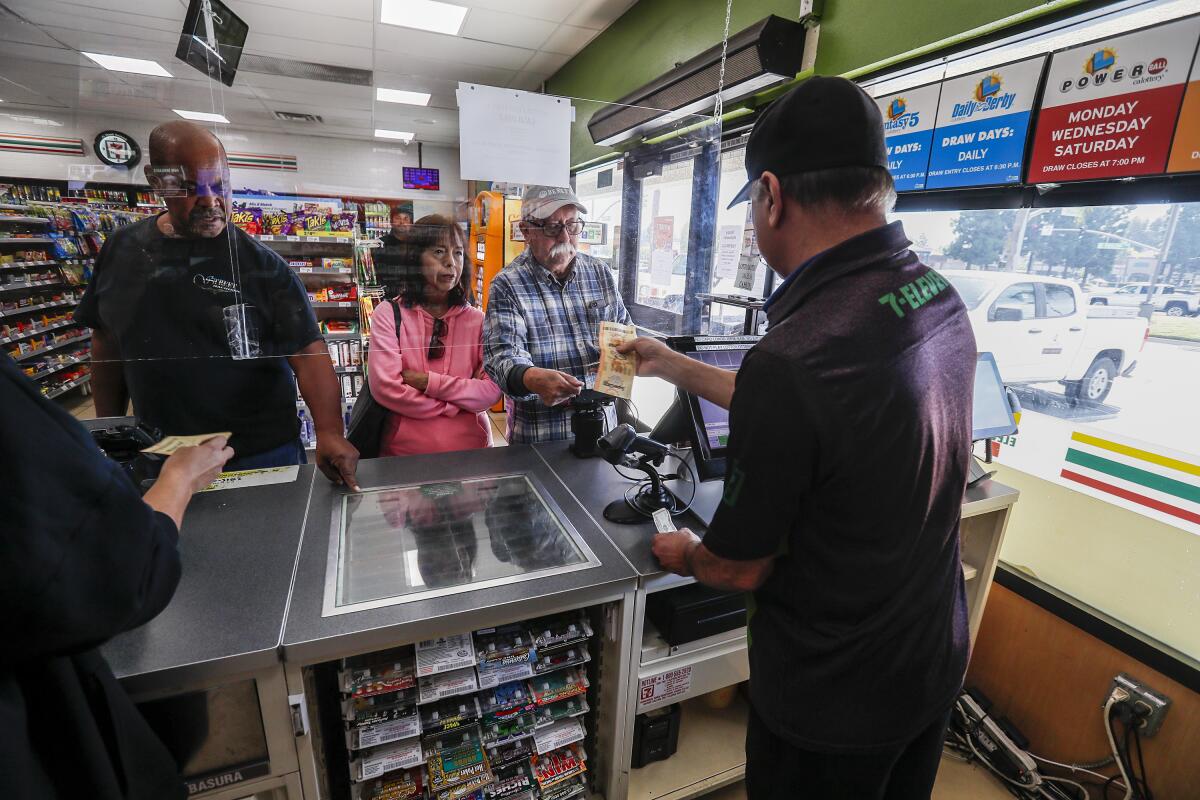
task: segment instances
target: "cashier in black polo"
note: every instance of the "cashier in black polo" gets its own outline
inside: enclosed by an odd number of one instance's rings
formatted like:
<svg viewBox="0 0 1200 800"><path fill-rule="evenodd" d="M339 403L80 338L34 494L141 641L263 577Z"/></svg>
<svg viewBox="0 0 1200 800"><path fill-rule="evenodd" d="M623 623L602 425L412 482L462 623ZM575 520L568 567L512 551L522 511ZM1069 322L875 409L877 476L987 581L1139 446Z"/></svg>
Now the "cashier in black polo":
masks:
<svg viewBox="0 0 1200 800"><path fill-rule="evenodd" d="M746 147L748 184L735 202L749 198L761 255L785 280L766 305L770 330L747 355L736 377L669 351L657 341L640 339L631 345L642 357L641 374L660 376L730 409L731 434L724 497L702 542L688 530L656 536L654 551L665 568L722 589L752 592L750 627L750 691L752 710L747 742L747 786L749 798L929 798L949 716L962 682L969 649L964 581L959 559L959 520L968 467L975 344L964 305L946 281L917 260L899 222L885 223L894 196L877 105L860 88L840 78L812 78L775 102L756 125Z"/></svg>
<svg viewBox="0 0 1200 800"><path fill-rule="evenodd" d="M339 384L303 285L280 256L230 223L229 164L222 144L212 133L190 122L176 121L158 126L150 136L147 175L168 206L165 213L112 233L99 254L92 281L77 309L76 320L93 328L93 384L97 416L122 416L131 398L136 416L166 435L192 435L231 431L230 444L238 455L226 466L233 471L304 463L296 403L297 383L316 427L318 467L332 480L353 486L359 452L344 438Z"/></svg>

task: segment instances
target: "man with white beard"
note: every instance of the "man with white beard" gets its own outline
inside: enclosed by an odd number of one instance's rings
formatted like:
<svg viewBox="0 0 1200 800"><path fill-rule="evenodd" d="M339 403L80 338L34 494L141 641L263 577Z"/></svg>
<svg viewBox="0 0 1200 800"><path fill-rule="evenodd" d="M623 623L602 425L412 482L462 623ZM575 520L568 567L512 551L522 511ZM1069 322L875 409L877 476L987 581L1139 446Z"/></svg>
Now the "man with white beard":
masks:
<svg viewBox="0 0 1200 800"><path fill-rule="evenodd" d="M531 186L524 193L520 226L527 247L491 283L484 332L484 357L486 373L505 391L508 416L508 442L516 444L568 439L572 436L568 401L590 385L599 363L599 325L604 321L631 324L629 314L617 290L612 270L603 262L577 250L587 211L570 188Z"/></svg>

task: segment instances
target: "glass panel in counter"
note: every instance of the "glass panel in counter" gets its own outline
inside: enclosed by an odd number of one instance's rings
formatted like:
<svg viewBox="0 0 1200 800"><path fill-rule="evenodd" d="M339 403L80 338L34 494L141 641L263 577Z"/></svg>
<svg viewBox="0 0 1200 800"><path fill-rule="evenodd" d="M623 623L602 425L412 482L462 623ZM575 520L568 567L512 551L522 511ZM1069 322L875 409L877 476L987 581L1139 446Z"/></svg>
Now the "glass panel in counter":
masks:
<svg viewBox="0 0 1200 800"><path fill-rule="evenodd" d="M542 487L530 476L521 474L385 488L344 495L334 509L330 561L324 612L326 616L489 587L596 566L597 559Z"/></svg>

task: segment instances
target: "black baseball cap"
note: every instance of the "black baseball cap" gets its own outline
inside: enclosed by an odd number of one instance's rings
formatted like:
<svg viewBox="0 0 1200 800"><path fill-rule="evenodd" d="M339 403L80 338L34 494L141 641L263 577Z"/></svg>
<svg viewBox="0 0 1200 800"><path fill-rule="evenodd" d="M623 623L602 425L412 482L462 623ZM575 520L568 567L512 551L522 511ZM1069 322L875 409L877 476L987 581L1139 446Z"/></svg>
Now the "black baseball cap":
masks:
<svg viewBox="0 0 1200 800"><path fill-rule="evenodd" d="M773 102L755 124L747 143L745 159L748 181L730 204L730 208L749 199L752 185L766 170L782 176L810 171L855 166L888 168L881 114L875 100L855 83L844 78L816 76L808 79Z"/></svg>

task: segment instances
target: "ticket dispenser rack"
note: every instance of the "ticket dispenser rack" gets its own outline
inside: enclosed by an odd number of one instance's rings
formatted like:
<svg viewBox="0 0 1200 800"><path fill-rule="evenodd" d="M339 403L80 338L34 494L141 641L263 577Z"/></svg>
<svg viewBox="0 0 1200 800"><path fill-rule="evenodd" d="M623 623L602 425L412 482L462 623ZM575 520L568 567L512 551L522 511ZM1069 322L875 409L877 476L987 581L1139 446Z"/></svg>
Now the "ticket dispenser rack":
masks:
<svg viewBox="0 0 1200 800"><path fill-rule="evenodd" d="M491 282L502 269L524 250L524 243L513 238L514 223L520 219L521 203L520 199L508 198L501 192L489 190L479 193L473 202L470 229L471 255L475 279L475 293L481 308L486 311L489 299ZM497 412L504 411L504 402L502 398L491 410Z"/></svg>

